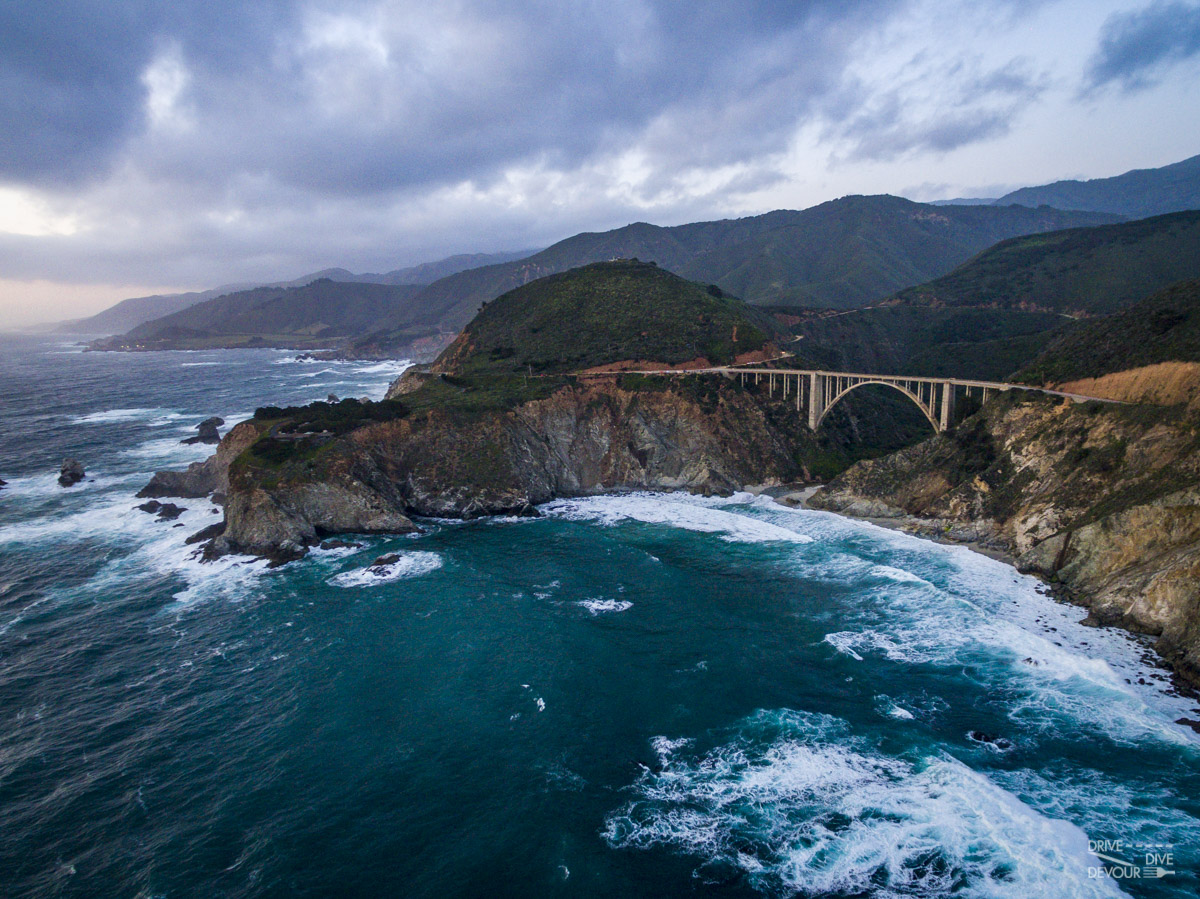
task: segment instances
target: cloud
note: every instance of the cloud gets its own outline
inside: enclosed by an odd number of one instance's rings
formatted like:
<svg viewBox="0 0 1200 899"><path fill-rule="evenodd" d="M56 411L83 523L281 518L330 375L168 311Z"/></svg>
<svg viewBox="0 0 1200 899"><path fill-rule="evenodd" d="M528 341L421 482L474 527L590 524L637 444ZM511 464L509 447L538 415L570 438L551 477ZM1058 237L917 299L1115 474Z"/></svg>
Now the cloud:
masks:
<svg viewBox="0 0 1200 899"><path fill-rule="evenodd" d="M1109 85L1115 85L1125 92L1137 91L1153 85L1170 65L1200 54L1200 4L1158 1L1138 11L1112 14L1104 23L1098 48L1090 60L1084 82L1084 93L1090 93Z"/></svg>
<svg viewBox="0 0 1200 899"><path fill-rule="evenodd" d="M292 5L284 0L248 0L236 3L200 0L103 0L61 0L51 8L37 3L7 3L0 5L0 177L11 182L46 184L78 183L103 172L125 143L142 128L146 111L143 77L164 42L176 42L184 53L205 59L208 65L245 69L293 17Z"/></svg>
<svg viewBox="0 0 1200 899"><path fill-rule="evenodd" d="M946 153L966 145L1008 133L1016 116L1045 90L1046 78L1033 72L1030 61L1018 58L996 68L987 69L979 58L932 60L923 53L913 58L889 79L890 87L882 91L861 83L850 86L848 95L837 100L848 111L844 118L835 118L826 131L829 138L842 141L844 158L851 161L885 161L918 152Z"/></svg>
<svg viewBox="0 0 1200 899"><path fill-rule="evenodd" d="M629 143L648 130L653 152L671 155L673 164L718 164L786 140L789 130L845 63L846 36L898 5L898 0L774 2L696 6L676 0L614 0L608 4L471 0L442 3L222 0L74 2L58 17L24 4L6 4L0 12L0 133L5 134L0 178L27 183L75 183L104 175L125 157L161 178L203 179L213 185L245 173L268 173L282 183L319 190L362 193L493 176L509 165L543 158L565 167Z"/></svg>
<svg viewBox="0 0 1200 899"><path fill-rule="evenodd" d="M456 252L544 245L580 230L598 230L640 219L669 224L755 211L796 202L798 183L817 201L862 187L848 173L899 161L911 167L886 190L927 178L922 163L1008 135L1025 107L1044 97L1050 56L1025 47L1022 29L1047 9L1070 6L1069 0L858 0L760 0L700 4L683 0L203 0L60 0L53 16L34 3L0 3L0 268L7 278L202 287L229 281L274 280L333 265L375 272ZM1091 50L1079 41L1075 64Z"/></svg>

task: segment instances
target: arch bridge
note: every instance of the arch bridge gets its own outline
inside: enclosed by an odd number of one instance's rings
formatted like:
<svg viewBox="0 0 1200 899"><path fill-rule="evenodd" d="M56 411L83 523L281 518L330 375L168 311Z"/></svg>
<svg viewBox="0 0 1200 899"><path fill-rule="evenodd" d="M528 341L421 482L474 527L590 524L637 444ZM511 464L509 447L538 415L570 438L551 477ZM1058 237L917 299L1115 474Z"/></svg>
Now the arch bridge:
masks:
<svg viewBox="0 0 1200 899"><path fill-rule="evenodd" d="M806 416L809 427L815 432L830 410L847 395L859 387L876 384L896 389L916 404L937 432L943 432L953 424L956 398L959 394L978 396L985 402L994 391L1023 390L1061 396L1080 402L1099 398L1003 382L964 379L871 374L832 371L736 367L713 367L687 370L667 369L635 372L642 375L691 376L717 374L746 383L760 384L765 380L772 396L778 390L783 398L794 401L797 412Z"/></svg>

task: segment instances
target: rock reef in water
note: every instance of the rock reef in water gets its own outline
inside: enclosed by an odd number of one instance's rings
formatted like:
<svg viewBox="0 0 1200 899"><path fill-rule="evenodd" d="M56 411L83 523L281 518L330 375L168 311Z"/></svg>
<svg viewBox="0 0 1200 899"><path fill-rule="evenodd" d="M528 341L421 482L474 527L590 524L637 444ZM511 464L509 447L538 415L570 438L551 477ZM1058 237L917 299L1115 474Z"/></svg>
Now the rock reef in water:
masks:
<svg viewBox="0 0 1200 899"><path fill-rule="evenodd" d="M70 458L63 461L58 479L59 485L64 488L73 486L85 478L85 470L83 465L76 459Z"/></svg>
<svg viewBox="0 0 1200 899"><path fill-rule="evenodd" d="M1069 599L1088 608L1092 623L1114 625L1156 637L1156 649L1192 686L1200 686L1200 414L1180 406L1173 409L1096 403L1074 404L1042 396L1017 396L1015 392L997 397L955 430L887 457L856 464L808 500L811 506L856 516L898 519L916 533L997 547L1014 557L1018 568L1053 583Z"/></svg>

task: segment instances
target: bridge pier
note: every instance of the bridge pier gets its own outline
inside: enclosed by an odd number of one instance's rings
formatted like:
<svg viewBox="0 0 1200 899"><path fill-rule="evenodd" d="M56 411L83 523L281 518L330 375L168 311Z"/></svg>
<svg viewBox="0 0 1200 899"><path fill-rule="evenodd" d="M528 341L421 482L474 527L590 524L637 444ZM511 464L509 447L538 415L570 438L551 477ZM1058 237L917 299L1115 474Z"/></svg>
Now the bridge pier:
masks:
<svg viewBox="0 0 1200 899"><path fill-rule="evenodd" d="M809 390L808 423L811 430L816 432L824 412L824 398L826 377L816 372L810 372L809 377Z"/></svg>
<svg viewBox="0 0 1200 899"><path fill-rule="evenodd" d="M948 381L942 384L940 410L940 426L939 430L943 432L947 431L953 423L955 396L955 385Z"/></svg>

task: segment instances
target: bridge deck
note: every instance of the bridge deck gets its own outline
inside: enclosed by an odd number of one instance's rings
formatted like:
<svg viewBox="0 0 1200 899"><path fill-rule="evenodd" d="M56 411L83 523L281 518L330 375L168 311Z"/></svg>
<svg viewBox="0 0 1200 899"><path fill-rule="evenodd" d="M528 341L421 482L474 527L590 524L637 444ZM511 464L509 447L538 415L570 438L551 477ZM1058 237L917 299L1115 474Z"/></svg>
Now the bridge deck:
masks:
<svg viewBox="0 0 1200 899"><path fill-rule="evenodd" d="M748 374L791 377L817 375L823 377L846 378L887 382L903 382L939 385L948 385L1006 391L1016 389L1063 397L1078 402L1093 400L1110 403L1121 403L1115 400L1014 383L968 379L820 370L810 370L775 368L756 368L733 366L716 366L707 368L685 369L659 369L577 373L584 377L598 377L628 374L683 376L707 374L742 375Z"/></svg>

